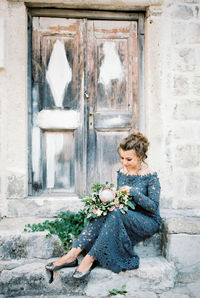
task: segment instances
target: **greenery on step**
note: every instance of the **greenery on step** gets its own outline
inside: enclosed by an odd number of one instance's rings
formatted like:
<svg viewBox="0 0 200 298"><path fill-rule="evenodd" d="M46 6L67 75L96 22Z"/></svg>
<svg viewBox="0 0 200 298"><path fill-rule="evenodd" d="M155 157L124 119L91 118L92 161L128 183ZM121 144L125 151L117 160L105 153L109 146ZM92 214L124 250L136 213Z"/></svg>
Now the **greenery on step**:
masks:
<svg viewBox="0 0 200 298"><path fill-rule="evenodd" d="M71 247L73 240L73 238L77 238L79 234L80 234L84 227L88 222L86 218L86 217L82 211L80 211L76 213L70 211L66 211L68 212L63 212L60 214L58 214L56 219L52 221L47 220L42 223L34 224L27 224L25 227L24 231L27 232L48 231L48 234L45 236L48 237L52 235L57 235L60 239L65 250L69 250Z"/></svg>
<svg viewBox="0 0 200 298"><path fill-rule="evenodd" d="M52 235L57 235L60 239L65 250L69 250L71 247L73 240L73 238L77 238L78 236L86 225L91 221L87 218L87 215L84 208L77 213L76 213L69 211L63 212L60 214L58 214L56 219L52 221L47 220L42 223L34 224L29 224L25 225L24 231L27 232L31 232L48 231L48 233L45 237L49 237ZM92 185L92 191L97 193L104 187L108 185L108 181L104 184L96 183ZM84 197L82 197L82 200L84 200Z"/></svg>
<svg viewBox="0 0 200 298"><path fill-rule="evenodd" d="M126 285L122 285L121 289L119 290L114 288L111 290L109 290L109 294L112 295L116 295L120 294L121 295L125 295L127 293L126 289Z"/></svg>

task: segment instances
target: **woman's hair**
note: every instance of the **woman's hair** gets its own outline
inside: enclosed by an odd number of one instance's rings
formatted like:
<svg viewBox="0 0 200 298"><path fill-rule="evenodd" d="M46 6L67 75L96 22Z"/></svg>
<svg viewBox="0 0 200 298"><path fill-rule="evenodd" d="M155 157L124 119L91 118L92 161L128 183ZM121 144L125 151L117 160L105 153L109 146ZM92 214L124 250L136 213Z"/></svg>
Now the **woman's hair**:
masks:
<svg viewBox="0 0 200 298"><path fill-rule="evenodd" d="M118 153L120 148L123 150L127 151L128 150L133 150L135 151L137 156L143 161L147 158L147 153L149 145L149 141L148 140L145 136L138 132L137 133L133 133L129 135L121 141L118 148Z"/></svg>

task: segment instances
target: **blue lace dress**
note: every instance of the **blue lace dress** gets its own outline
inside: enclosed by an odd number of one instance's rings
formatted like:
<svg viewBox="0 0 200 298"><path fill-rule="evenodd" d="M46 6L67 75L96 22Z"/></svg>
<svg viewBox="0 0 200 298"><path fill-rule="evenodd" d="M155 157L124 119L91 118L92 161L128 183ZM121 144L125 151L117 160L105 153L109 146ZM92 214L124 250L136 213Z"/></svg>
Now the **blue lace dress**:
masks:
<svg viewBox="0 0 200 298"><path fill-rule="evenodd" d="M131 187L130 193L136 206L136 210L128 210L127 214L122 214L120 210L116 208L106 216L103 216L93 219L87 227L82 232L72 247L79 247L86 251L89 255L94 257L99 262L102 267L112 270L114 272L118 273L127 270L139 268L139 257L134 250L134 245L156 233L159 229L161 222L159 210L160 186L159 179L156 173L150 173L144 176L136 175L126 175L119 171L117 178L117 188L119 188L126 185Z"/></svg>

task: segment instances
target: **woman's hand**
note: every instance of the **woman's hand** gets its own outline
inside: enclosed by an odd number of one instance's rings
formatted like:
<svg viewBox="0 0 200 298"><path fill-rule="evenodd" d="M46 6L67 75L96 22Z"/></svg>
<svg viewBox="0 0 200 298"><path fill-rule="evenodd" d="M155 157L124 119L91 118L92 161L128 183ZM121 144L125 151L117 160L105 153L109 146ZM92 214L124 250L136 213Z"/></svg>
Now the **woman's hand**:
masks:
<svg viewBox="0 0 200 298"><path fill-rule="evenodd" d="M123 191L127 193L128 196L130 193L130 191L131 187L129 186L124 186L120 188L119 191Z"/></svg>

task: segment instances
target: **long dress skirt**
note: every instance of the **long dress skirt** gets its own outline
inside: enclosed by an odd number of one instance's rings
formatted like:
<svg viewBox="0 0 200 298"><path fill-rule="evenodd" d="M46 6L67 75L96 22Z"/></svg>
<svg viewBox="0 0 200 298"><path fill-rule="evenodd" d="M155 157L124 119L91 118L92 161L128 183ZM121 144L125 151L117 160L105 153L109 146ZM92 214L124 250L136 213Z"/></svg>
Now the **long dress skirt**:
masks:
<svg viewBox="0 0 200 298"><path fill-rule="evenodd" d="M82 232L72 247L79 247L87 252L91 256L100 263L102 267L109 269L116 273L127 270L135 269L139 267L139 257L134 250L134 245L156 233L159 229L159 224L152 218L143 214L144 213L129 210L124 214L117 208L116 208L106 216L102 216L98 218L93 219L89 224Z"/></svg>

